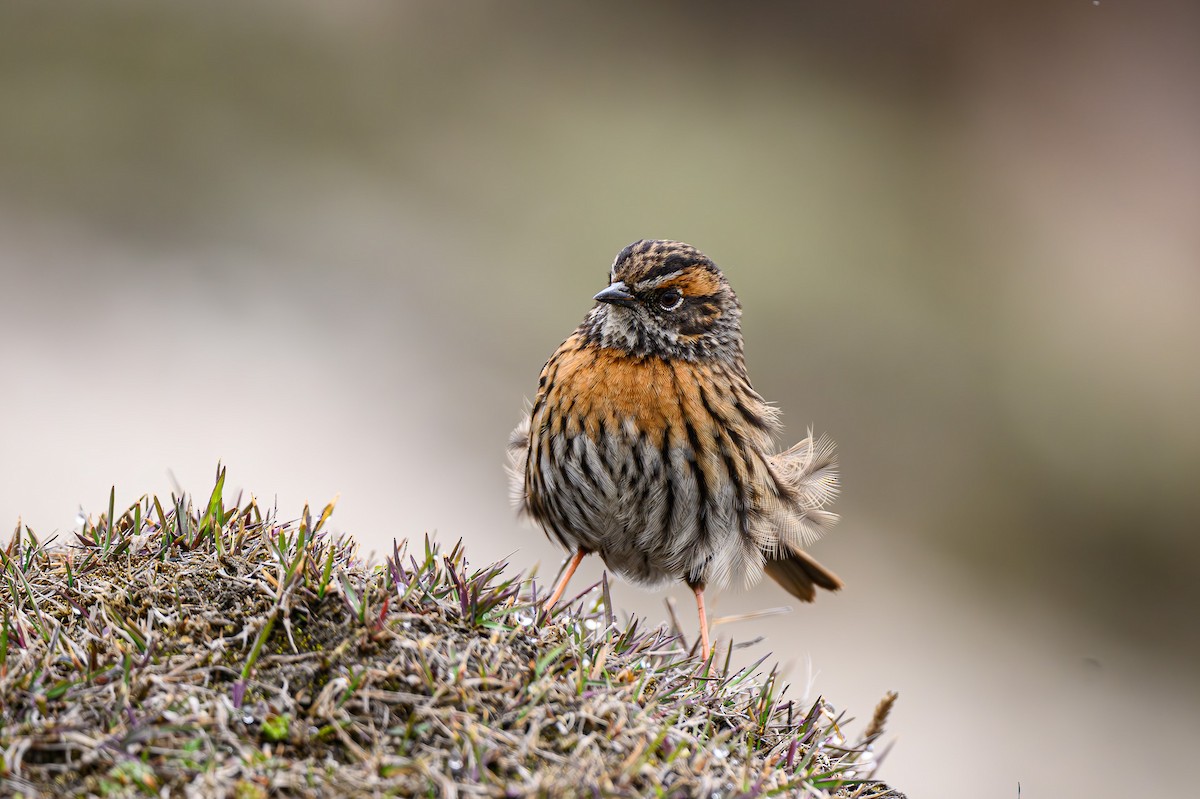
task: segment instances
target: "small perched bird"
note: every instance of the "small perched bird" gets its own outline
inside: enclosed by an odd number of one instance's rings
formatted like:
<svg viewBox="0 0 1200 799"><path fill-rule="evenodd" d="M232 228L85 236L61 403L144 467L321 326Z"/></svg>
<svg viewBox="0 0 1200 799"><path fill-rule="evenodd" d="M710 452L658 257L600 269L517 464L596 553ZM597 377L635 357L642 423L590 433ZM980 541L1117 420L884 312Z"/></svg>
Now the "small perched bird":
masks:
<svg viewBox="0 0 1200 799"><path fill-rule="evenodd" d="M830 440L808 438L775 455L773 436L779 430L778 413L752 387L745 368L738 299L720 269L699 250L683 242L639 240L620 251L611 268L609 285L593 297L597 304L543 366L531 411L512 434L508 448L515 504L573 555L546 603L548 609L558 601L583 557L596 552L612 571L647 587L683 579L695 593L703 657L711 651L704 601L704 587L738 577L750 584L765 572L799 600L813 601L818 587L837 591L843 582L802 550L838 519L827 507L838 493L835 448Z"/></svg>

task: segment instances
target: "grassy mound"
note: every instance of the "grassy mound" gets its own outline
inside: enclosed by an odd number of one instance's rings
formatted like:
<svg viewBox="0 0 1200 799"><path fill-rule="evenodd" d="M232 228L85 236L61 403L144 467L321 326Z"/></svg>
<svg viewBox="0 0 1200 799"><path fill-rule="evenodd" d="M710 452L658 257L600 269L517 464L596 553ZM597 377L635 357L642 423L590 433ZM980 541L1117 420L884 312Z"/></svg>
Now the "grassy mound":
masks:
<svg viewBox="0 0 1200 799"><path fill-rule="evenodd" d="M0 556L0 796L262 796L792 796L899 797L871 777L876 761L871 750L894 696L884 700L864 734L853 741L825 702L799 707L786 700L776 677L696 659L664 628L613 619L606 582L591 589L552 619L539 618L537 585L501 564L472 570L460 545L443 554L433 542L398 543L382 565L363 563L350 540L323 531L333 507L283 523L251 501L224 504L222 470L207 505L196 508L188 497L144 498L117 515L111 494L108 513L87 522L69 545L55 545L20 527Z"/></svg>

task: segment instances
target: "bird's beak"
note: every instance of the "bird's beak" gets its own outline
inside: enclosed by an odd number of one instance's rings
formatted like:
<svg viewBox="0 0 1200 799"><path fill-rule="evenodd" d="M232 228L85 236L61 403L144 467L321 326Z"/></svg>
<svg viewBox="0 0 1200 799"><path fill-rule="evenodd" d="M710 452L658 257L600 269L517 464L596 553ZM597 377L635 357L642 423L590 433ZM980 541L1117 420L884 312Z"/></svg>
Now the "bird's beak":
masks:
<svg viewBox="0 0 1200 799"><path fill-rule="evenodd" d="M634 296L628 291L626 286L623 282L619 281L611 284L603 290L596 294L593 299L600 302L621 305L629 307L635 304L636 300Z"/></svg>

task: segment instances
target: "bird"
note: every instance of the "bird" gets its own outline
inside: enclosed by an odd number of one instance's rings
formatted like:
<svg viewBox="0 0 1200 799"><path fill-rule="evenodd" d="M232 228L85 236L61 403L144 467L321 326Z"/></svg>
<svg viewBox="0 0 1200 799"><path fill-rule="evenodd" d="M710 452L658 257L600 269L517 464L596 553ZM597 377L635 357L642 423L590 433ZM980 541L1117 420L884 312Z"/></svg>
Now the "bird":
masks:
<svg viewBox="0 0 1200 799"><path fill-rule="evenodd" d="M594 296L595 306L542 367L535 397L510 438L508 447L510 483L517 512L533 521L571 556L543 607L549 611L558 601L583 558L596 553L612 572L649 589L682 580L691 588L697 607L702 658L708 659L711 649L704 590L738 580L751 585L765 573L800 601L813 602L818 588L837 592L844 582L804 550L838 520L829 507L839 492L837 455L831 439L812 435L776 453L781 413L754 390L745 367L740 302L722 271L708 256L689 244L668 240L638 240L620 251L611 265L607 286Z"/></svg>

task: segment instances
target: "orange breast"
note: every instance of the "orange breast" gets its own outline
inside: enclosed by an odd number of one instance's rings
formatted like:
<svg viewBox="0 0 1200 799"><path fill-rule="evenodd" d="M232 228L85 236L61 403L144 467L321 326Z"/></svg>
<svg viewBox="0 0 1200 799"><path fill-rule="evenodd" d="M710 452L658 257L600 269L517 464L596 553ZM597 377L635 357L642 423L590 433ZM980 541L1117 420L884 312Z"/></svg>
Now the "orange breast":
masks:
<svg viewBox="0 0 1200 799"><path fill-rule="evenodd" d="M593 441L631 425L627 439L642 435L660 447L700 446L702 451L693 455L706 471L717 471L717 453L712 444L722 439L737 449L747 445L757 450L769 445L769 430L774 424L772 412L739 375L720 365L679 360L668 362L659 358L631 356L619 350L600 347L574 335L564 343L547 364L534 410L533 426L535 440L546 434L572 437L584 431ZM745 423L744 414L754 408L763 416L761 428Z"/></svg>
<svg viewBox="0 0 1200 799"><path fill-rule="evenodd" d="M614 350L569 341L547 368L545 395L547 410L556 416L561 415L565 430L570 436L585 430L590 438L599 439L601 424L610 432L630 420L652 440L661 440L664 431L673 427L672 418L678 415L679 400L672 368L658 358L633 358Z"/></svg>

